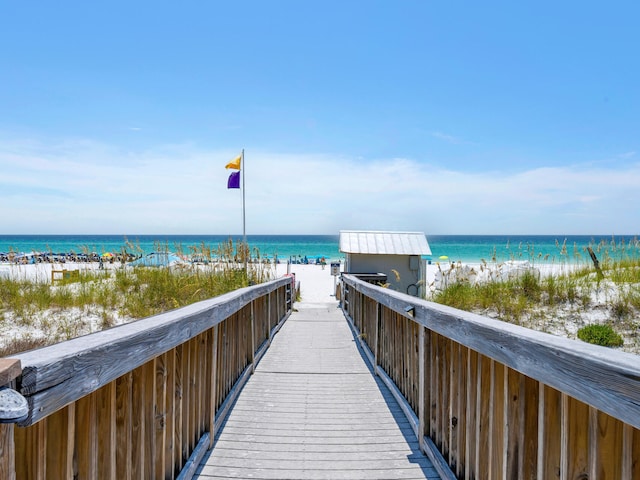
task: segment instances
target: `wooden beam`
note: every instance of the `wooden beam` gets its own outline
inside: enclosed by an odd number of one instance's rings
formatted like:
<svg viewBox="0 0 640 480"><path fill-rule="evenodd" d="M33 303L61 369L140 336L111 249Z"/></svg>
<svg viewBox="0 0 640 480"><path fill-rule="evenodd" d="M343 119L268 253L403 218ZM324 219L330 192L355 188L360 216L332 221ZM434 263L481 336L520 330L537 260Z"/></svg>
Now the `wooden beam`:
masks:
<svg viewBox="0 0 640 480"><path fill-rule="evenodd" d="M252 301L250 305L250 331L251 349L250 354L251 370L253 374L255 372L256 362L255 355L257 347L256 344L256 326L255 313L254 309L255 309L254 301Z"/></svg>
<svg viewBox="0 0 640 480"><path fill-rule="evenodd" d="M0 358L0 386L6 385L13 380L19 376L22 372L21 363L20 359L14 358Z"/></svg>
<svg viewBox="0 0 640 480"><path fill-rule="evenodd" d="M376 309L375 326L373 346L373 360L374 372L378 372L376 368L379 363L380 339L380 332L382 317L382 308L380 304L376 301Z"/></svg>
<svg viewBox="0 0 640 480"><path fill-rule="evenodd" d="M418 376L419 382L418 389L418 417L419 421L418 426L418 440L421 451L425 452L424 436L425 438L425 417L426 413L425 402L425 378L426 374L425 341L425 328L419 325L418 352ZM378 312L379 305L376 310Z"/></svg>
<svg viewBox="0 0 640 480"><path fill-rule="evenodd" d="M629 425L625 424L623 427L623 432L621 454L621 478L633 478L633 429ZM636 447L637 451L640 451L640 447Z"/></svg>
<svg viewBox="0 0 640 480"><path fill-rule="evenodd" d="M184 433L183 431L184 387L184 346L182 345L175 348L175 354L174 405L174 432L173 436L174 448L174 466L179 466L183 465L182 449Z"/></svg>
<svg viewBox="0 0 640 480"><path fill-rule="evenodd" d="M46 480L47 476L46 466L47 454L47 436L46 432L48 418L33 426L24 428L15 428L14 432L15 436L15 450L18 457L16 460L16 478L20 480Z"/></svg>
<svg viewBox="0 0 640 480"><path fill-rule="evenodd" d="M167 380L168 376L167 369L167 355L166 353L157 357L155 363L154 422L153 420L155 450L154 461L154 478L165 478L165 469L166 465L165 460L166 450L167 418L166 402L167 400Z"/></svg>
<svg viewBox="0 0 640 480"><path fill-rule="evenodd" d="M143 421L145 425L144 438L144 471L147 478L154 478L155 462L157 452L156 438L155 431L156 393L156 358L143 365L144 372L143 376L144 390L145 391Z"/></svg>
<svg viewBox="0 0 640 480"><path fill-rule="evenodd" d="M216 394L217 390L218 375L217 374L218 367L217 363L218 351L218 334L219 328L217 325L213 328L212 337L212 344L210 352L211 356L210 358L211 368L210 392L209 429L209 449L213 448L216 436L216 430L215 423L217 400Z"/></svg>
<svg viewBox="0 0 640 480"><path fill-rule="evenodd" d="M116 380L116 436L117 440L116 449L116 477L119 479L128 479L132 478L132 446L133 424L132 386L133 382L133 373L131 372Z"/></svg>
<svg viewBox="0 0 640 480"><path fill-rule="evenodd" d="M116 452L117 448L116 425L116 382L114 381L106 385L96 392L96 411L98 442L98 450L92 453L98 457L98 470L101 479L110 480L116 480Z"/></svg>
<svg viewBox="0 0 640 480"><path fill-rule="evenodd" d="M129 461L131 462L131 474L133 479L141 480L148 478L145 473L145 461L146 447L145 449L146 430L152 427L145 424L147 400L146 399L147 393L145 389L145 373L147 370L144 365L135 369L132 373L132 390L131 394L132 416L132 434L131 457Z"/></svg>
<svg viewBox="0 0 640 480"><path fill-rule="evenodd" d="M94 392L78 400L76 407L77 420L76 437L76 443L78 478L98 478L99 474L98 463L98 436L97 413L97 393ZM40 421L36 426L40 425Z"/></svg>
<svg viewBox="0 0 640 480"><path fill-rule="evenodd" d="M176 355L176 350L172 349L165 354L166 381L165 402L165 425L164 429L165 445L164 462L165 460L164 475L164 480L173 480L176 466L175 443L175 426L176 416L175 412L176 390L175 386L176 382L176 363L175 359Z"/></svg>
<svg viewBox="0 0 640 480"><path fill-rule="evenodd" d="M601 280L605 277L600 267L599 261L598 260L595 254L590 246L589 247L588 245L587 250L591 258L593 263L596 270L598 279Z"/></svg>
<svg viewBox="0 0 640 480"><path fill-rule="evenodd" d="M14 431L15 427L14 424L0 424L0 478L8 480L16 480L15 451Z"/></svg>

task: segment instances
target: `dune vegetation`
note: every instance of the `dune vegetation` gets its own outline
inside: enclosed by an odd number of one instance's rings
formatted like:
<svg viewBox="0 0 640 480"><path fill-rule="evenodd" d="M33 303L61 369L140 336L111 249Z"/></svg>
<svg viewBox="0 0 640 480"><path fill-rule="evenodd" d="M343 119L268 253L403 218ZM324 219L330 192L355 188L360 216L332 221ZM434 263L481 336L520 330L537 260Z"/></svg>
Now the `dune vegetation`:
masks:
<svg viewBox="0 0 640 480"><path fill-rule="evenodd" d="M430 299L436 302L537 330L581 340L605 346L616 347L632 353L640 354L640 259L634 255L615 258L605 254L604 260L598 262L597 268L586 263L559 270L564 273L541 275L534 267L506 280L495 280L484 282L457 281L449 283L446 288L434 291Z"/></svg>
<svg viewBox="0 0 640 480"><path fill-rule="evenodd" d="M200 301L243 287L269 280L275 276L271 265L260 261L259 252L252 252L250 263L248 245L230 241L213 250L205 246L189 247L189 253L198 261L166 267L157 267L116 265L112 268L85 270L71 280L52 282L0 278L0 357L73 338Z"/></svg>

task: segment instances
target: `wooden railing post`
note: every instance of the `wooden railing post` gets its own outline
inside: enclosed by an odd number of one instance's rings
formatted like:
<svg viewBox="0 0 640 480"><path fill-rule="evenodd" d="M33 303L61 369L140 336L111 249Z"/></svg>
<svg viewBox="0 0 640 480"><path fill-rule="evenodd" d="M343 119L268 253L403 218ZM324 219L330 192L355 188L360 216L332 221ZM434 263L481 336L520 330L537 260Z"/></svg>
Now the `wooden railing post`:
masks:
<svg viewBox="0 0 640 480"><path fill-rule="evenodd" d="M0 418L3 423L0 423L0 478L10 480L16 480L15 461L15 439L14 437L15 427L13 422L27 415L28 411L28 405L25 398L9 386L22 372L20 359L0 359Z"/></svg>
<svg viewBox="0 0 640 480"><path fill-rule="evenodd" d="M290 280L289 286L286 290L286 300L287 308L285 309L289 310L293 308L293 304L295 299L295 275L294 277L290 277L291 281Z"/></svg>
<svg viewBox="0 0 640 480"><path fill-rule="evenodd" d="M425 410L425 377L426 373L425 356L425 327L421 325L419 327L418 364L419 371L418 375L419 379L418 408L418 440L421 451L425 451L424 439L425 431Z"/></svg>
<svg viewBox="0 0 640 480"><path fill-rule="evenodd" d="M376 302L376 318L375 325L374 342L372 346L374 350L374 371L375 375L378 375L377 367L379 363L378 361L379 349L379 344L381 316L381 306L379 302Z"/></svg>
<svg viewBox="0 0 640 480"><path fill-rule="evenodd" d="M14 431L15 427L14 424L0 424L0 478L5 478L8 480L15 480L15 452Z"/></svg>
<svg viewBox="0 0 640 480"><path fill-rule="evenodd" d="M266 298L267 320L268 329L267 330L267 340L269 348L271 346L272 336L272 324L271 326L272 318L271 311L272 307L271 303L271 298L272 294L270 293L269 293Z"/></svg>
<svg viewBox="0 0 640 480"><path fill-rule="evenodd" d="M280 289L278 289L274 292L275 294L275 305L276 315L276 319L278 319L280 315Z"/></svg>
<svg viewBox="0 0 640 480"><path fill-rule="evenodd" d="M218 368L217 364L218 350L218 344L219 326L215 325L213 328L213 335L210 360L211 364L211 380L210 395L209 428L210 435L209 440L209 449L213 448L216 435L216 417L217 395L217 385L218 377L217 372Z"/></svg>
<svg viewBox="0 0 640 480"><path fill-rule="evenodd" d="M623 427L622 455L621 478L632 478L633 462L633 429L630 425L626 424Z"/></svg>
<svg viewBox="0 0 640 480"><path fill-rule="evenodd" d="M560 446L561 444L560 453L560 480L568 480L569 453L568 449L569 431L569 397L566 393L561 393L561 425Z"/></svg>
<svg viewBox="0 0 640 480"><path fill-rule="evenodd" d="M251 370L252 374L255 372L256 344L255 326L254 301L251 301L250 306L250 328L251 348L251 352L250 356L251 362Z"/></svg>

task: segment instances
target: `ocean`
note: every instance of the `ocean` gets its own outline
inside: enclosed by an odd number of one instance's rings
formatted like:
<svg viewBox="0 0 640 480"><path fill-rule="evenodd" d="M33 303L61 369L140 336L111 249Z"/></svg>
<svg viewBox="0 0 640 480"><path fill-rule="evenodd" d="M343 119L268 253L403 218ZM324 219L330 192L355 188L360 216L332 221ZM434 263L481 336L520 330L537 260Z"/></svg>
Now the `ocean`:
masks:
<svg viewBox="0 0 640 480"><path fill-rule="evenodd" d="M565 236L545 235L426 235L433 254L427 258L432 261L475 263L485 261L527 260L533 263L563 263L592 262L586 249L590 245L600 260L607 256L617 258L640 258L640 242L637 235L615 236L591 235L571 235ZM131 253L148 253L159 250L188 253L191 246L199 248L203 245L215 249L231 238L236 244L243 237L235 235L0 235L0 253L17 252L90 253L121 252L124 246ZM344 255L339 250L339 235L247 235L247 241L253 254L259 253L261 257L272 258L276 255L280 261L312 259L323 257L329 261L344 260Z"/></svg>

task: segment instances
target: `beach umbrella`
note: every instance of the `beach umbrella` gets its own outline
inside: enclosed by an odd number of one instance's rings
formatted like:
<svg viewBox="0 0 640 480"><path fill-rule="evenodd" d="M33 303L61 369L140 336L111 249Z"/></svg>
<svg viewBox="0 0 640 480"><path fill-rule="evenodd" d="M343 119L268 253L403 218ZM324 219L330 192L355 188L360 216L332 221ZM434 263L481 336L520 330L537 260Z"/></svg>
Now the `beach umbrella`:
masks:
<svg viewBox="0 0 640 480"><path fill-rule="evenodd" d="M103 259L104 258L108 258L113 257L113 254L109 252L106 252L102 254Z"/></svg>
<svg viewBox="0 0 640 480"><path fill-rule="evenodd" d="M128 263L128 265L133 266L165 267L172 266L176 264L183 264L186 262L175 254L167 252L153 252L134 261Z"/></svg>
<svg viewBox="0 0 640 480"><path fill-rule="evenodd" d="M444 260L448 259L449 257L445 255L443 255L439 257L439 259Z"/></svg>

